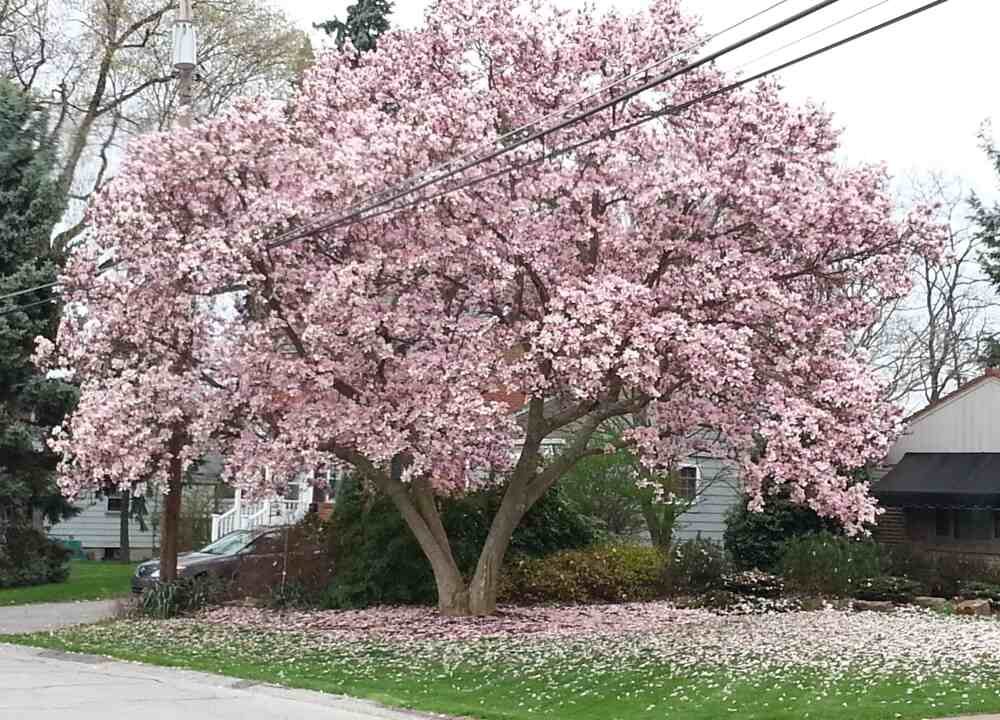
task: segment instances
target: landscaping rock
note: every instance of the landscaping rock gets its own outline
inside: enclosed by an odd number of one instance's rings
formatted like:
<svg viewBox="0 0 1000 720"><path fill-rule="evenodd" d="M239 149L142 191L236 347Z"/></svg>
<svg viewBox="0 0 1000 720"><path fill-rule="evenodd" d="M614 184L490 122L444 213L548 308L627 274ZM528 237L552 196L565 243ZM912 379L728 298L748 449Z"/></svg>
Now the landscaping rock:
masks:
<svg viewBox="0 0 1000 720"><path fill-rule="evenodd" d="M895 609L895 605L889 601L877 601L855 600L852 607L857 611L889 612L893 612Z"/></svg>
<svg viewBox="0 0 1000 720"><path fill-rule="evenodd" d="M960 615L977 616L990 616L992 613L990 600L981 599L979 600L969 600L958 603L955 607L955 612Z"/></svg>
<svg viewBox="0 0 1000 720"><path fill-rule="evenodd" d="M947 607L949 602L946 598L926 596L919 596L914 598L913 603L914 604L920 607L939 610Z"/></svg>
<svg viewBox="0 0 1000 720"><path fill-rule="evenodd" d="M805 597L800 600L800 606L803 611L818 611L824 609L826 602L824 599L816 597Z"/></svg>

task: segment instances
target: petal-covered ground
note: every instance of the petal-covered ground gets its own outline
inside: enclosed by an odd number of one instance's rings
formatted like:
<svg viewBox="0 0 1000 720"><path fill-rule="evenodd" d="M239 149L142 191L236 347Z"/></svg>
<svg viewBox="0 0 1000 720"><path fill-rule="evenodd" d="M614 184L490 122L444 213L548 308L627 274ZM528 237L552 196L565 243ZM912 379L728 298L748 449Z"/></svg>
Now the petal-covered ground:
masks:
<svg viewBox="0 0 1000 720"><path fill-rule="evenodd" d="M344 612L279 612L240 607L217 608L194 618L167 621L129 620L71 630L28 641L41 644L224 672L252 678L382 699L393 704L487 718L715 718L737 712L740 718L841 718L848 708L852 718L917 718L1000 710L1000 621L951 616L916 609L887 614L828 610L747 615L680 609L664 603L556 608L505 608L495 617L472 619L443 618L430 608L383 608Z"/></svg>

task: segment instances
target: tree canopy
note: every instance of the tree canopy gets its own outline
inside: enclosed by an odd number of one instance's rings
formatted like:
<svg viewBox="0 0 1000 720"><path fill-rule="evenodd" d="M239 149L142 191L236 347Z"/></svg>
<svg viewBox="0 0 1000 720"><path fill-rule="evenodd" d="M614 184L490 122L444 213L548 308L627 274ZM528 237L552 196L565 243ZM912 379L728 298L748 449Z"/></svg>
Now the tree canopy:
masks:
<svg viewBox="0 0 1000 720"><path fill-rule="evenodd" d="M972 199L973 217L977 226L976 238L984 248L981 258L983 268L996 288L1000 289L1000 202L990 203L975 195ZM1000 186L1000 149L995 144L992 138L984 132L982 136L984 150L987 154L995 171L999 188Z"/></svg>
<svg viewBox="0 0 1000 720"><path fill-rule="evenodd" d="M338 18L316 24L315 28L324 30L327 34L333 36L337 48L342 50L348 39L358 53L376 50L378 37L389 30L390 24L388 18L392 11L393 3L388 0L359 0L353 5L348 6L345 21Z"/></svg>
<svg viewBox="0 0 1000 720"><path fill-rule="evenodd" d="M621 437L648 467L670 469L694 452L713 451L738 463L754 504L777 490L856 531L876 517L875 500L843 471L881 458L900 428L900 412L881 398L879 381L849 343L880 303L908 292L911 262L940 246L927 212L918 209L897 220L886 173L879 167L843 165L837 158L838 133L829 114L817 107L790 105L771 82L714 97L579 147L599 132L719 89L727 79L720 69L703 66L586 123L565 128L468 173L482 175L533 160L497 179L280 246L274 239L352 205L535 117L550 114L609 80L692 46L698 28L674 0L656 0L638 16L526 11L517 0L440 0L421 28L383 34L377 53L328 52L304 77L300 93L287 104L244 103L226 117L135 142L121 175L91 207L94 247L74 254L66 274L66 297L87 311L66 312L56 347L43 343L42 361L75 369L83 383L80 407L54 445L64 453L62 487L73 495L108 475L124 487L140 481L160 482L218 442L226 449L228 480L250 493L272 492L301 468L328 461L350 466L395 503L433 567L443 612L490 613L495 606L498 573L512 533L528 508L582 458L605 450L590 441L605 420L642 412L645 422ZM470 583L458 570L435 499L475 488L503 478L505 493ZM571 427L574 436L554 458L542 459L544 439ZM98 277L93 266L104 249L114 249L124 265ZM514 393L526 399L517 415L503 399Z"/></svg>
<svg viewBox="0 0 1000 720"><path fill-rule="evenodd" d="M60 424L75 398L75 389L62 381L45 379L31 362L36 335L54 339L58 323L59 306L51 301L54 291L50 288L21 295L0 303L0 384L0 521L58 520L71 511L55 487L54 473L57 459L44 443L52 427ZM65 208L65 198L56 181L57 154L48 137L49 127L48 116L34 97L0 78L0 295L54 282L59 270L50 247L50 237Z"/></svg>

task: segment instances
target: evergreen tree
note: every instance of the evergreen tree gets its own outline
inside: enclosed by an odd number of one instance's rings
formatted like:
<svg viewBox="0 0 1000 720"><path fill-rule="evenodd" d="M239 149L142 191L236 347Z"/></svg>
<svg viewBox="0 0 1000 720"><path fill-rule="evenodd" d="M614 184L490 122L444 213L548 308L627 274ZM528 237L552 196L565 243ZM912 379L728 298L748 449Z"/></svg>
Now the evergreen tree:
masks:
<svg viewBox="0 0 1000 720"><path fill-rule="evenodd" d="M393 3L389 0L358 0L356 4L348 6L346 18L343 22L338 18L313 25L318 29L322 29L329 35L335 36L335 44L341 50L348 38L359 53L375 50L378 37L390 28L388 17L392 13Z"/></svg>
<svg viewBox="0 0 1000 720"><path fill-rule="evenodd" d="M73 513L54 484L57 458L44 443L53 426L59 424L76 399L76 389L64 381L48 379L38 373L31 361L36 336L55 337L60 312L51 288L0 301L0 522L54 521ZM57 278L60 260L51 249L50 237L64 210L65 200L56 181L56 151L49 139L47 115L33 98L7 81L0 79L0 296L52 282Z"/></svg>
<svg viewBox="0 0 1000 720"><path fill-rule="evenodd" d="M973 219L977 227L976 238L983 249L981 261L984 270L996 288L1000 289L1000 202L989 205L973 193L971 200ZM984 148L995 170L999 182L1000 180L1000 150L985 131L982 136Z"/></svg>

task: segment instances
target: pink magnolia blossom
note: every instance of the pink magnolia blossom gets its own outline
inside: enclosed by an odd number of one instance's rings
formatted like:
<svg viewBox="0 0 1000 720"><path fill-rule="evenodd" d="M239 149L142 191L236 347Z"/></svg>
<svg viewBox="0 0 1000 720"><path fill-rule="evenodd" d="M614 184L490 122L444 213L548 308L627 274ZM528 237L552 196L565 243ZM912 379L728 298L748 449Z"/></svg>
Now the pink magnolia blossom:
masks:
<svg viewBox="0 0 1000 720"><path fill-rule="evenodd" d="M330 52L320 57L286 107L248 100L223 118L133 142L123 172L89 209L95 250L74 255L64 278L70 311L47 362L74 368L83 383L83 401L55 446L64 453L63 487L72 494L108 475L119 485L155 480L166 456L164 428L185 427L185 464L214 442L225 446L228 480L250 492L262 492L262 464L276 469L275 484L305 464L332 462L358 467L388 490L418 481L434 495L463 491L496 476L487 471L511 466L529 503L586 451L590 434L604 418L642 411L652 424L628 436L650 464L671 463L693 450L707 427L723 439L756 501L779 488L855 530L875 518L876 508L864 485L851 485L840 472L881 458L899 429L899 413L880 398L880 382L849 344L880 302L905 294L912 259L936 251L927 213L897 219L885 168L839 163L837 129L822 108L789 105L773 82L734 92L471 189L270 250L267 242L326 213L345 209L419 171L462 154L499 133L566 105L612 79L691 45L698 31L675 0L656 0L638 16L562 13L514 0L440 0L419 29L388 33L375 53ZM720 86L726 77L718 68L702 68L596 118L546 137L546 147L559 147ZM578 431L559 462L539 463L536 440L569 427ZM533 409L520 424L494 391L523 391ZM421 543L433 543L433 506L398 495L430 529ZM125 260L123 267L94 279L98 248ZM545 151L537 142L511 153L522 161ZM484 174L512 161L507 157L470 172ZM767 440L767 454L752 460L756 438ZM523 440L525 451L511 460L511 448Z"/></svg>

